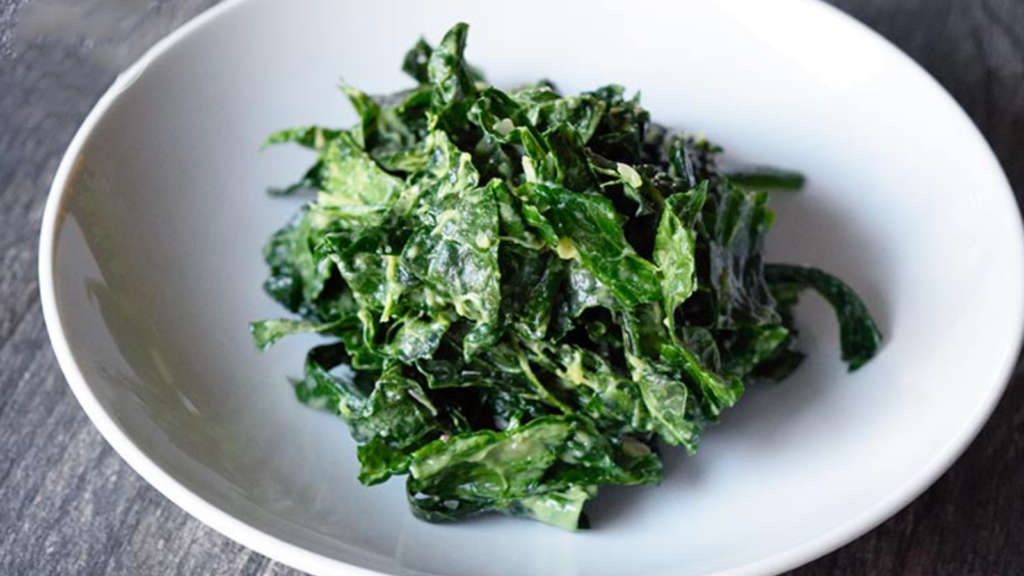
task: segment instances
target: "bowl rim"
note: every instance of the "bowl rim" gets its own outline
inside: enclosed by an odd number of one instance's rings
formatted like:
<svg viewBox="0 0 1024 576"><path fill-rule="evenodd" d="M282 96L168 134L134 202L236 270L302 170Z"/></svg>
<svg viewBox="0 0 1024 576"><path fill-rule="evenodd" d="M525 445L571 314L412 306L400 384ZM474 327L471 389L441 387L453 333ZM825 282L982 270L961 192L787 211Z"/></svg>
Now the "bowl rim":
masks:
<svg viewBox="0 0 1024 576"><path fill-rule="evenodd" d="M226 0L202 12L151 46L137 61L119 75L94 106L73 137L59 165L48 194L40 232L38 269L40 298L47 331L59 365L74 396L99 432L129 466L175 505L229 539L281 563L314 574L330 573L348 576L387 576L382 572L364 568L307 549L284 540L230 514L183 485L172 474L155 463L140 449L105 409L87 381L74 354L62 322L56 295L56 246L64 215L63 208L78 160L96 128L119 99L148 68L174 46L252 0ZM711 573L706 576L772 576L811 562L855 540L902 510L939 479L965 451L994 411L1013 374L1024 337L1024 250L1017 248L1014 277L1021 298L1014 307L1012 319L1020 326L1002 353L996 383L985 390L985 397L953 439L912 477L875 504L837 526L791 548L742 565ZM843 26L850 27L865 41L885 46L889 55L901 61L905 71L930 85L971 130L973 139L1002 177L1003 189L999 193L1007 207L1015 210L1015 217L1011 217L1018 246L1024 246L1024 229L1011 185L988 142L966 112L941 84L901 49L860 21L822 0L794 0L802 6L828 11Z"/></svg>

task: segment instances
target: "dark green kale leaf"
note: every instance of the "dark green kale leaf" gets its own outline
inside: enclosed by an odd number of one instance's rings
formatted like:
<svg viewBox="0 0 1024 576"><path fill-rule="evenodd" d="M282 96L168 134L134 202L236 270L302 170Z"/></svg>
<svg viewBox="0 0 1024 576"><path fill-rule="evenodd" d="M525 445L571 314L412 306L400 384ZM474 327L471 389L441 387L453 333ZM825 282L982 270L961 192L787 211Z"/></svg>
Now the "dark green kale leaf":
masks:
<svg viewBox="0 0 1024 576"><path fill-rule="evenodd" d="M427 152L422 144L428 131L426 115L431 105L431 92L426 86L386 98L385 101L398 101L393 107L386 106L356 88L347 86L343 90L361 119L359 124L353 131L353 136L363 149L386 171L399 174L413 174L424 169L428 161Z"/></svg>
<svg viewBox="0 0 1024 576"><path fill-rule="evenodd" d="M748 192L732 186L728 181L719 181L718 185L709 187L710 194L703 206L701 230L706 247L705 263L714 311L714 326L723 329L735 329L743 326L776 324L780 321L771 292L764 278L763 259L764 239L775 217L767 208L768 195L763 192Z"/></svg>
<svg viewBox="0 0 1024 576"><path fill-rule="evenodd" d="M859 369L876 354L881 344L881 334L863 300L848 286L837 278L816 268L783 264L771 264L766 267L766 277L768 282L780 289L813 289L823 296L834 309L840 326L840 341L843 360L848 363L851 371Z"/></svg>
<svg viewBox="0 0 1024 576"><path fill-rule="evenodd" d="M407 487L413 512L419 517L431 521L451 521L488 511L496 511L532 518L566 528L575 528L579 525L584 502L596 493L598 486L611 483L628 485L657 483L661 477L661 464L649 450L641 449L633 451L614 445L598 432L588 420L576 417L544 416L520 427L503 432L485 430L437 440L419 450L413 455Z"/></svg>
<svg viewBox="0 0 1024 576"><path fill-rule="evenodd" d="M659 299L661 295L657 268L649 261L638 256L623 234L620 218L610 201L600 196L577 192L558 186L542 184L528 185L522 187L524 197L539 209L540 214L550 225L558 239L553 247L561 257L568 259L576 258L625 305L630 307Z"/></svg>
<svg viewBox="0 0 1024 576"><path fill-rule="evenodd" d="M674 326L674 312L697 288L696 267L696 236L694 225L707 197L707 181L704 181L700 186L687 193L673 195L668 198L656 233L653 258L661 273L661 285L666 307L666 314L671 325Z"/></svg>
<svg viewBox="0 0 1024 576"><path fill-rule="evenodd" d="M798 172L771 167L761 166L748 166L727 172L728 179L734 184L746 188L766 190L799 190L804 186L805 180L804 176Z"/></svg>
<svg viewBox="0 0 1024 576"><path fill-rule="evenodd" d="M603 104L604 111L588 143L595 152L607 158L612 158L627 164L636 164L642 161L642 149L645 134L650 121L648 112L640 105L639 94L629 99L624 98L625 88L617 85L609 85L584 95L594 98Z"/></svg>

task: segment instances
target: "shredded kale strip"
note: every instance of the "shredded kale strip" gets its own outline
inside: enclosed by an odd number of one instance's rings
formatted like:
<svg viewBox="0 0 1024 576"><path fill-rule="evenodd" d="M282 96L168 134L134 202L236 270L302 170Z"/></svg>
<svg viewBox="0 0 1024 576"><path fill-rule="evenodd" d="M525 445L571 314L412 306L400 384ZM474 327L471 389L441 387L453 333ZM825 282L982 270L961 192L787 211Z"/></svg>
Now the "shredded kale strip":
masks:
<svg viewBox="0 0 1024 576"><path fill-rule="evenodd" d="M842 358L848 365L851 371L857 370L874 357L881 345L881 333L872 318L865 303L850 287L834 276L815 268L803 266L780 264L770 264L765 271L766 280L774 286L777 291L793 293L806 289L813 289L823 296L833 307L840 325L840 341Z"/></svg>
<svg viewBox="0 0 1024 576"><path fill-rule="evenodd" d="M266 144L294 143L312 151L317 158L295 183L274 193L315 192L290 223L273 235L263 251L270 271L264 290L296 317L254 322L250 329L261 350L290 334L313 331L331 339L310 351L295 390L299 400L342 417L359 445L360 480L368 485L406 474L409 503L417 518L446 522L489 511L531 518L570 529L588 525L583 507L603 485L657 484L661 479L660 443L696 452L703 429L738 401L751 381L786 377L802 361L792 311L799 291L814 288L837 310L844 359L854 371L878 352L881 337L864 303L842 281L813 268L763 263L764 241L774 219L765 189L798 189L804 181L799 173L771 168L750 168L728 173L718 167L720 148L704 139L653 124L639 100L615 84L577 95L563 95L547 80L505 92L491 85L464 59L468 27L458 23L435 48L422 39L406 55L401 67L417 84L397 94L375 98L351 86L342 89L361 119L351 129L304 127L273 133Z"/></svg>

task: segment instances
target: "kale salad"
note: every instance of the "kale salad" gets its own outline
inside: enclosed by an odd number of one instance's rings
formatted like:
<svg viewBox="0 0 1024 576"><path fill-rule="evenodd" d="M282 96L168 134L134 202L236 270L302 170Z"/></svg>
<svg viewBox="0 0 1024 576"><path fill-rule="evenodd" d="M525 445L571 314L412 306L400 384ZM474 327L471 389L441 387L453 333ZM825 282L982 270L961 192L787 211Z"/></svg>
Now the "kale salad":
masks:
<svg viewBox="0 0 1024 576"><path fill-rule="evenodd" d="M506 91L491 85L464 58L468 27L458 23L435 48L421 39L406 55L402 68L418 86L392 95L373 97L351 86L342 88L360 118L351 129L304 127L273 133L267 144L294 143L315 151L317 159L296 184L273 194L316 193L264 247L270 274L264 290L296 316L252 323L251 332L263 350L290 333L315 332L328 338L308 351L303 377L293 382L299 401L338 414L358 444L359 480L369 486L405 474L409 506L418 518L449 522L489 511L524 517L571 529L588 526L583 506L605 485L657 485L662 479L661 451L678 447L694 453L704 428L737 402L751 382L786 378L802 360L792 311L802 290L816 290L834 307L840 327L842 357L852 371L873 358L882 337L862 300L840 280L816 268L764 262L763 247L773 219L766 190L800 188L801 175L778 169L723 170L718 159L721 149L704 138L655 125L638 99L616 84L568 96L546 81Z"/></svg>

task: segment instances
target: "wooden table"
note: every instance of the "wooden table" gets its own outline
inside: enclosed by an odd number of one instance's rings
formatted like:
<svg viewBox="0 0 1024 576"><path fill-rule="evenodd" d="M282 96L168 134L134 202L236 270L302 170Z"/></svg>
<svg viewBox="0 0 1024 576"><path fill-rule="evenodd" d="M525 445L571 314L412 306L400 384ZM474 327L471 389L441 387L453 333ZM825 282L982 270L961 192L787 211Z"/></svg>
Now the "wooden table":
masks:
<svg viewBox="0 0 1024 576"><path fill-rule="evenodd" d="M142 481L98 435L68 390L49 346L37 297L37 238L46 193L59 160L77 127L119 70L159 38L215 1L211 0L165 0L125 2L105 0L0 0L0 575L40 574L135 575L297 574L226 539L185 514ZM884 575L1016 576L1024 574L1024 390L1020 367L998 410L963 458L930 490L890 521L848 546L792 573L799 576ZM966 109L993 146L1016 189L1024 192L1024 0L831 0L893 41L931 72Z"/></svg>

